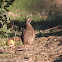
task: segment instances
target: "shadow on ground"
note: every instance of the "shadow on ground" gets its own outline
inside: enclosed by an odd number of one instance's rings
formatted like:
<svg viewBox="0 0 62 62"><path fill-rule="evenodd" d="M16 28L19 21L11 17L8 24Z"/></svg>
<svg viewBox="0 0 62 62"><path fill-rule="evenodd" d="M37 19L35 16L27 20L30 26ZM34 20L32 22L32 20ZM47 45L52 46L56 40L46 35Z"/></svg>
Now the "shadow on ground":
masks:
<svg viewBox="0 0 62 62"><path fill-rule="evenodd" d="M0 52L0 54L3 54L3 52Z"/></svg>
<svg viewBox="0 0 62 62"><path fill-rule="evenodd" d="M46 36L55 35L62 36L62 32L61 34L62 31L61 31L53 33L52 31L58 29L58 30L61 29L62 30L62 21L43 21L35 22L33 20L31 24L35 30L42 30L50 29L49 32L50 30L50 33L43 34ZM21 29L21 27L24 28L26 27L25 22L14 21L14 24L19 27L19 32ZM61 26L55 29L54 27L56 27L57 26ZM51 29L49 28L54 28L52 29ZM41 35L40 37L42 37ZM11 21L11 23L12 23L12 22Z"/></svg>
<svg viewBox="0 0 62 62"><path fill-rule="evenodd" d="M46 30L50 32L44 33L40 32L36 34L36 37L41 37L45 36L43 37L54 36L62 36L62 17L60 16L56 16L56 19L50 19L52 20L47 19L46 21L42 20L43 21L39 20L41 21L36 21L35 23L34 19L31 23L31 24L35 30L36 32L36 30L41 31L39 30L43 31L47 31ZM15 29L17 28L18 32L20 32L21 28L21 27L25 29L26 28L26 24L25 23L26 19L25 18L24 22L21 22L17 20L10 21L12 22L8 25L11 25L8 27L11 27L14 23ZM54 32L55 30L56 32ZM60 27L57 27L58 26ZM57 30L58 30L59 31L57 31Z"/></svg>
<svg viewBox="0 0 62 62"><path fill-rule="evenodd" d="M59 58L61 59L57 59L53 61L55 62L62 62L62 56L61 54Z"/></svg>

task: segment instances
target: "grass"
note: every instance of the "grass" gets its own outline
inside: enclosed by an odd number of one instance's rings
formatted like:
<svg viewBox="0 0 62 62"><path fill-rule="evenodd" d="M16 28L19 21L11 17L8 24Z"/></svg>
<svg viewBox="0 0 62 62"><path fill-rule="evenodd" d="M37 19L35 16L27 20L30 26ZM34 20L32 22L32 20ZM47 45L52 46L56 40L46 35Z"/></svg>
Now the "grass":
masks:
<svg viewBox="0 0 62 62"><path fill-rule="evenodd" d="M6 44L6 40L4 39L0 39L0 46L4 47Z"/></svg>
<svg viewBox="0 0 62 62"><path fill-rule="evenodd" d="M32 7L29 6L33 4L31 3L37 4L37 0L32 1L34 0L20 0L22 1L18 0L19 1L15 0L11 6L10 4L9 10L13 12L14 11L15 14L15 11L13 10L20 9L18 10L22 10L19 12L23 14L27 13L28 9ZM18 13L17 11L16 13ZM28 13L30 13L29 11Z"/></svg>
<svg viewBox="0 0 62 62"><path fill-rule="evenodd" d="M24 19L31 18L31 19L36 21L43 20L43 18L39 18L39 15L35 13L38 13L39 12L38 7L37 5L39 5L38 1L39 0L17 0L19 1L15 0L12 5L10 5L7 9L10 11L8 12L12 12L12 15L7 14L10 18L12 20L17 20L24 21ZM33 15L34 13L36 16ZM14 13L14 18L13 16ZM31 15L32 14L32 17ZM16 15L18 16L15 16ZM38 3L38 4L37 4L37 3Z"/></svg>
<svg viewBox="0 0 62 62"><path fill-rule="evenodd" d="M21 40L18 40L15 45L16 46L20 46L18 45L22 46L23 44L23 42L19 41Z"/></svg>
<svg viewBox="0 0 62 62"><path fill-rule="evenodd" d="M9 7L6 8L9 10L9 12L12 12L12 14L10 15L10 14L7 14L11 20L18 20L18 21L24 21L25 19L27 19L27 18L31 18L32 20L37 21L41 20L42 21L42 20L46 20L48 18L49 20L52 20L52 19L55 20L57 17L55 17L55 15L48 17L45 18L45 16L39 15L43 9L42 9L43 7L42 7L42 4L44 4L44 2L41 2L40 0L39 1L38 0L16 0L12 3L12 5L9 5ZM44 7L45 9L44 9L45 12L46 10L49 12L47 9L49 9L49 7L47 8ZM46 2L47 3L47 2ZM51 4L52 4L52 3ZM42 7L42 8L41 7ZM39 14L38 14L39 13ZM31 15L32 14L32 15Z"/></svg>

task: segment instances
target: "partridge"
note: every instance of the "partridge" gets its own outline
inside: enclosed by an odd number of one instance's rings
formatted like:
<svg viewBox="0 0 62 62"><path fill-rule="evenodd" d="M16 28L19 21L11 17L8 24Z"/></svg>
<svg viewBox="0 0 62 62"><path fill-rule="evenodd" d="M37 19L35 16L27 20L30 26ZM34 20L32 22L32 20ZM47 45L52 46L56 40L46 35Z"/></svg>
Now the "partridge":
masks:
<svg viewBox="0 0 62 62"><path fill-rule="evenodd" d="M24 44L28 44L32 45L35 38L35 32L31 24L30 24L32 20L31 19L27 19L26 22L26 27L23 31L22 35L23 41Z"/></svg>

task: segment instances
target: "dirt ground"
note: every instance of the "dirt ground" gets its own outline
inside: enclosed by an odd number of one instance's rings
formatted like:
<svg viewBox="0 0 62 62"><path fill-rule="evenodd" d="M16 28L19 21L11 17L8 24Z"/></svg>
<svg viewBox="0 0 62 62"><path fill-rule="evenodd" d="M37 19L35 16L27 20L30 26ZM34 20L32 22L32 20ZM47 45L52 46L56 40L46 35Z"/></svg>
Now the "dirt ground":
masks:
<svg viewBox="0 0 62 62"><path fill-rule="evenodd" d="M0 62L62 62L62 29L59 28L59 26L54 27L49 29L43 30L39 30L41 31L37 30L35 31L36 35L36 37L34 41L34 44L32 45L26 45L26 49L24 46L25 45L19 46L15 46L9 47L11 46L7 46L1 47L0 45ZM51 32L55 31L54 32L54 33ZM60 29L57 29L58 28Z"/></svg>

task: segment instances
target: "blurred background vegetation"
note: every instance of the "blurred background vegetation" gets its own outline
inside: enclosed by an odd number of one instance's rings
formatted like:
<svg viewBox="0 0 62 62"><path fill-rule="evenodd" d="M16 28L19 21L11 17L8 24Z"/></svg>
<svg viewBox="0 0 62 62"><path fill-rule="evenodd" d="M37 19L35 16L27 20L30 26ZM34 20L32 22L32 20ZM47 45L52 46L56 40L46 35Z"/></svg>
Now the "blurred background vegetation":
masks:
<svg viewBox="0 0 62 62"><path fill-rule="evenodd" d="M2 36L6 35L5 36L7 37L9 33L10 34L13 33L14 31L14 35L16 30L17 32L18 28L20 31L21 26L24 27L23 21L24 22L27 18L31 18L33 21L32 25L35 25L33 26L36 30L41 29L43 29L44 30L46 26L46 29L50 27L48 26L52 27L51 26L61 25L62 23L62 2L61 4L62 1L61 0L57 1L59 0L0 0L0 34L4 34ZM13 28L15 30L12 32ZM15 27L13 27L14 24ZM45 21L45 25L44 23Z"/></svg>

